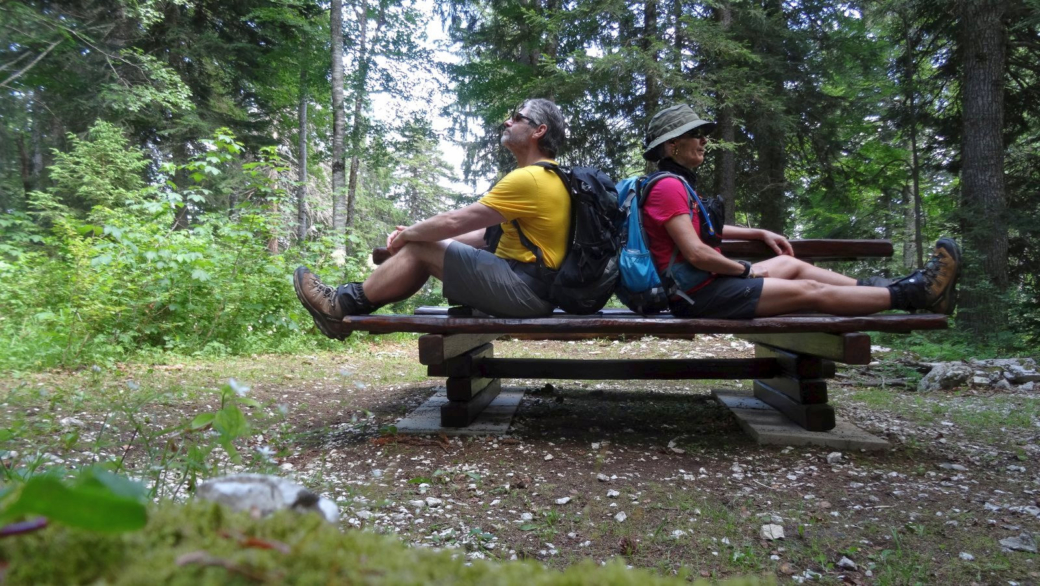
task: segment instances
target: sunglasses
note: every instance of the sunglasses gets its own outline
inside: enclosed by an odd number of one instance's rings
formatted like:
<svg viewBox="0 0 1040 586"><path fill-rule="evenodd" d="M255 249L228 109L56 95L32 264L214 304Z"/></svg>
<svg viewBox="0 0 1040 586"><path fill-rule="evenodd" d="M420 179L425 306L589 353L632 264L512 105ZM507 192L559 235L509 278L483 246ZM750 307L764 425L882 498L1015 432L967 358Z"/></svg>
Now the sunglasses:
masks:
<svg viewBox="0 0 1040 586"><path fill-rule="evenodd" d="M534 126L539 126L540 124L532 118L522 114L518 111L514 111L510 116L510 120L515 123L519 123L525 121Z"/></svg>
<svg viewBox="0 0 1040 586"><path fill-rule="evenodd" d="M696 128L682 135L683 138L704 139L708 137L701 128Z"/></svg>

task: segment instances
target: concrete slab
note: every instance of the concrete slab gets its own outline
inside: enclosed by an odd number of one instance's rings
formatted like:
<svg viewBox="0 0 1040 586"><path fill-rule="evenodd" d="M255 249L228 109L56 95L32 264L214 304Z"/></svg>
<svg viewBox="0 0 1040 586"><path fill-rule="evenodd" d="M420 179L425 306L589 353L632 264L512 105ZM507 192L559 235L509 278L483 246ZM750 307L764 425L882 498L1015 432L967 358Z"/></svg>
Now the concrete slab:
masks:
<svg viewBox="0 0 1040 586"><path fill-rule="evenodd" d="M446 390L440 386L428 400L396 423L398 434L444 434L449 436L470 435L503 435L507 433L514 415L524 394L524 389L512 387L503 388L501 392L469 426L462 428L444 427L440 425L440 407L448 402Z"/></svg>
<svg viewBox="0 0 1040 586"><path fill-rule="evenodd" d="M748 391L726 390L712 390L713 397L723 405L728 407L736 416L741 427L760 445L781 445L788 446L815 445L847 450L884 450L891 447L888 442L864 431L839 417L833 430L826 432L817 432L807 431L770 406L757 399Z"/></svg>

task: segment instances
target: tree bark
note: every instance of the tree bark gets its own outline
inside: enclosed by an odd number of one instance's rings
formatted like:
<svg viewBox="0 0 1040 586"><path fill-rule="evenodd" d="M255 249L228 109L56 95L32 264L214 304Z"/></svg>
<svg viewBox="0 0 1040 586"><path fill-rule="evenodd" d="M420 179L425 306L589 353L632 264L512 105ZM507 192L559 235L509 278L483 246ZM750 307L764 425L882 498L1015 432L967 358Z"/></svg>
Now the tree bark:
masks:
<svg viewBox="0 0 1040 586"><path fill-rule="evenodd" d="M961 324L977 334L985 336L1003 331L1007 326L1007 311L999 294L1004 293L1009 286L1007 207L1004 178L1003 107L1004 79L1006 63L1006 25L1004 21L1008 7L1008 0L959 0L963 60L962 107L963 124L961 185L963 211L961 225L969 253L979 261L981 274L969 272L966 294L963 299Z"/></svg>
<svg viewBox="0 0 1040 586"><path fill-rule="evenodd" d="M912 32L912 23L905 7L900 12L904 33L905 52L903 56L903 87L907 110L907 124L909 131L911 158L912 190L911 194L913 215L913 245L916 256L916 266L923 266L923 216L920 186L920 167L918 147L918 128L916 74L916 60L914 52L916 44Z"/></svg>
<svg viewBox="0 0 1040 586"><path fill-rule="evenodd" d="M302 244L306 239L308 229L307 206L307 183L308 179L307 156L308 138L307 115L307 107L308 93L306 71L306 66L301 63L299 105L298 106L299 138L299 185L297 191L297 240Z"/></svg>
<svg viewBox="0 0 1040 586"><path fill-rule="evenodd" d="M333 145L332 169L333 211L333 238L335 245L333 253L338 262L345 262L346 252L346 214L347 210L345 176L344 139L345 122L343 86L343 41L342 0L331 0L331 17L332 73Z"/></svg>
<svg viewBox="0 0 1040 586"><path fill-rule="evenodd" d="M735 225L736 165L735 153L729 149L718 151L715 178L715 191L723 199L725 206L725 223L729 225ZM721 141L731 146L735 140L735 130L733 110L732 106L726 105L721 108L715 133Z"/></svg>

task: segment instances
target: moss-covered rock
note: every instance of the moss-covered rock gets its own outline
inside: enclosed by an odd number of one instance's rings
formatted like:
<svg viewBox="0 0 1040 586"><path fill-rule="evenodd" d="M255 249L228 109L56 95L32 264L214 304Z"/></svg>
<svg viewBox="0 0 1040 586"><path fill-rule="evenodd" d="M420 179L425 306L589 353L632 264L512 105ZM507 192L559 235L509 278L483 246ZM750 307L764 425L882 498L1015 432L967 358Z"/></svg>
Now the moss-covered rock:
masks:
<svg viewBox="0 0 1040 586"><path fill-rule="evenodd" d="M645 585L686 584L681 578L660 577L643 570L627 570L621 562L599 567L589 560L559 573L532 562L475 562L470 565L450 552L407 547L395 538L358 531L342 532L315 516L284 512L259 521L246 515L231 513L215 504L193 503L186 505L164 504L152 510L146 529L119 535L108 535L54 526L38 532L0 540L0 560L7 563L6 580L8 584L225 584L286 583L309 584L442 584L449 585L484 584L530 586L545 585ZM739 579L731 584L752 583Z"/></svg>

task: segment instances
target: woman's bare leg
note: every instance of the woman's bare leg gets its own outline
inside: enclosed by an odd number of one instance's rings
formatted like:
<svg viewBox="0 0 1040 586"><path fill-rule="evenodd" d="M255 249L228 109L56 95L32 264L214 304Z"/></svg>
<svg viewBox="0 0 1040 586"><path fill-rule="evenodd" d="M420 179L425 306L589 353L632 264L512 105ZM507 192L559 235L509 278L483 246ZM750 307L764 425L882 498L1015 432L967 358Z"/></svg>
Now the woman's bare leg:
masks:
<svg viewBox="0 0 1040 586"><path fill-rule="evenodd" d="M801 311L812 311L846 316L865 315L891 309L891 295L888 288L833 285L812 280L794 280L771 278L766 278L755 313L756 317L766 317Z"/></svg>
<svg viewBox="0 0 1040 586"><path fill-rule="evenodd" d="M798 279L811 280L826 284L842 286L856 286L856 279L812 265L806 262L790 256L778 256L754 264L753 268L757 274L772 278L794 280Z"/></svg>

